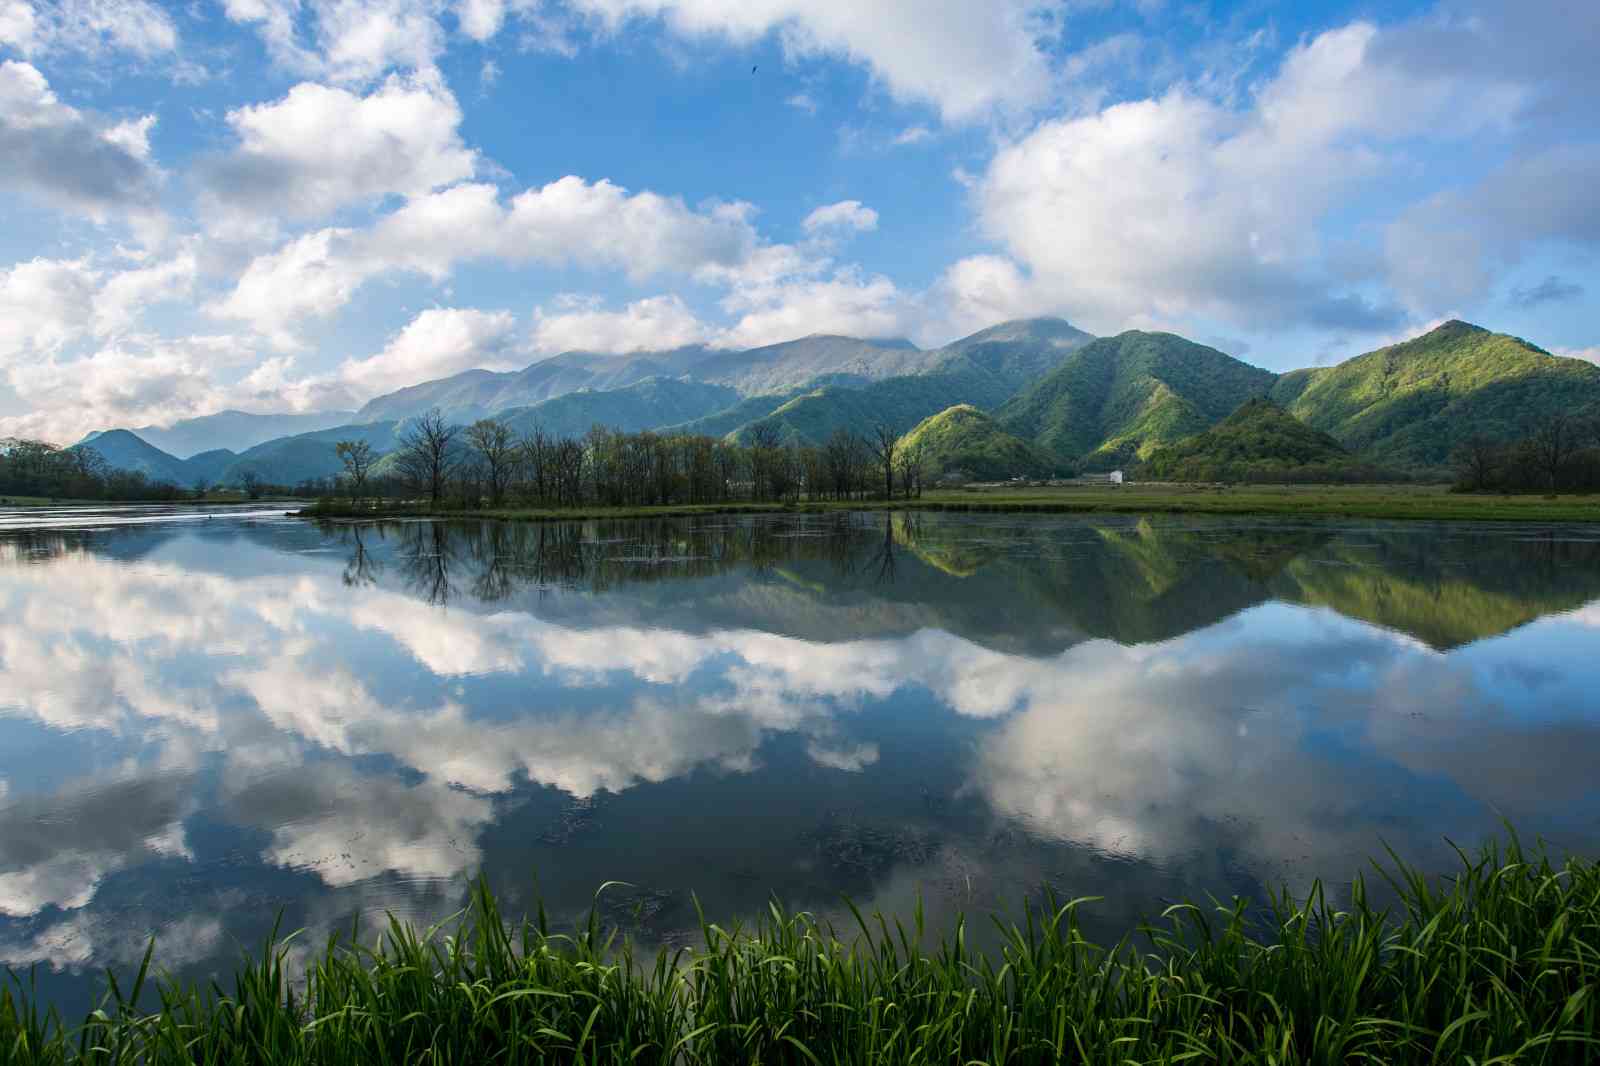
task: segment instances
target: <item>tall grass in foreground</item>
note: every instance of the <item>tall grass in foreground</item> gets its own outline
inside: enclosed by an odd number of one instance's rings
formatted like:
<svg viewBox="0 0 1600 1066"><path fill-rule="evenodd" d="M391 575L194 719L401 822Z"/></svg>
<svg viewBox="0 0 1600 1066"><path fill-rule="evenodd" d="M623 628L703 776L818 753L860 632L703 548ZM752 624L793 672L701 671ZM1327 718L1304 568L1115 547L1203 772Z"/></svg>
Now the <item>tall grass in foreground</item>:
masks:
<svg viewBox="0 0 1600 1066"><path fill-rule="evenodd" d="M1265 919L1250 920L1246 906L1179 905L1114 948L1093 945L1078 930L1084 900L1032 909L993 956L971 952L960 926L930 954L919 950L921 914L909 926L857 913L849 934L775 907L749 930L704 924L704 948L642 959L591 920L575 934L550 933L543 914L510 929L483 887L451 927L419 933L398 922L371 948L330 943L300 983L286 971L289 939L275 939L237 971L232 991L149 981L149 957L131 989L110 982L103 1006L74 1030L42 1010L21 978L0 999L0 1060L30 1063L807 1063L1459 1063L1575 1063L1600 1061L1600 872L1592 861L1525 854L1515 839L1463 858L1458 874L1433 882L1397 862L1383 870L1400 897L1393 914L1376 911L1359 879L1348 910L1336 910L1318 886L1304 900L1274 899ZM159 1004L134 1006L152 991Z"/></svg>

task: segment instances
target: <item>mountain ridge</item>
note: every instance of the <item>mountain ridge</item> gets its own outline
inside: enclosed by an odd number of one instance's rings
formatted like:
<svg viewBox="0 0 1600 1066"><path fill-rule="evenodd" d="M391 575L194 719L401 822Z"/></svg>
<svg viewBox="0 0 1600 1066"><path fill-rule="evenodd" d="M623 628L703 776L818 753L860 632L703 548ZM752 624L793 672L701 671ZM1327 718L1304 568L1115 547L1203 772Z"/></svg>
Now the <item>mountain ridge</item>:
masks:
<svg viewBox="0 0 1600 1066"><path fill-rule="evenodd" d="M904 432L953 407L968 405L993 417L997 428L1060 462L1095 470L1130 465L1220 424L1246 400L1266 396L1312 430L1327 434L1366 464L1426 473L1441 472L1454 445L1468 433L1522 435L1532 420L1554 411L1600 414L1600 366L1550 353L1522 339L1454 320L1419 336L1325 367L1275 374L1174 334L1130 331L1095 339L1062 319L1042 318L1001 323L936 349L921 349L900 339L866 340L821 334L755 349L722 353L696 347L620 355L568 352L509 373L477 370L409 387L373 401L361 411L403 410L427 399L452 398L455 422L484 417L510 382L523 392L557 391L554 396L494 413L522 432L537 423L560 435L580 436L595 422L633 431L692 432L738 440L767 423L785 440L818 445L839 428L865 433L883 421ZM264 441L230 457L215 449L194 467L124 429L91 436L86 445L108 436L109 460L162 478L214 482L249 470L288 483L336 472L332 446L338 434L364 436L391 448L401 417L371 420L359 413L346 424ZM705 381L681 370L704 363L704 373L753 385L803 377L799 385L749 396L735 384ZM870 379L859 371L866 356L885 359ZM608 387L567 387L599 379ZM886 368L917 371L882 376Z"/></svg>

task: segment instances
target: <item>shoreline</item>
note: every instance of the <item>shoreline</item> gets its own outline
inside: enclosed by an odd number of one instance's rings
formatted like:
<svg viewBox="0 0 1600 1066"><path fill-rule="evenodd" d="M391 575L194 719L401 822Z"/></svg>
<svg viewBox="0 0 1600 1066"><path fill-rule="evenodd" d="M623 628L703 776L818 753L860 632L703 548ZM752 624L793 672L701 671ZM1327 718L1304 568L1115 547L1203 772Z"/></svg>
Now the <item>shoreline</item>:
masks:
<svg viewBox="0 0 1600 1066"><path fill-rule="evenodd" d="M1173 905L1114 945L1095 944L1080 932L1079 910L1098 898L1027 900L1021 925L999 922L1000 950L988 953L966 945L963 920L929 937L920 907L904 918L859 912L845 929L777 904L748 923L717 926L701 915L700 943L654 954L600 919L600 897L575 930L551 930L543 906L519 922L509 918L483 879L458 917L423 932L392 916L386 933L365 946L335 935L296 960L280 931L241 959L233 980L206 987L165 976L153 938L137 974L125 986L108 977L100 1007L80 1022L64 1020L17 978L0 999L0 1042L18 1062L379 1062L675 1063L972 1062L1259 1062L1531 1060L1562 1066L1589 1062L1600 1043L1600 1005L1593 995L1600 957L1585 937L1600 916L1600 868L1585 858L1522 849L1514 833L1462 858L1453 875L1426 877L1391 853L1377 874L1395 890L1398 906L1378 906L1358 874L1346 892L1319 880L1301 895Z"/></svg>
<svg viewBox="0 0 1600 1066"><path fill-rule="evenodd" d="M1440 487L1346 486L1254 486L1243 488L1133 485L1121 488L1041 488L936 490L914 500L859 500L685 505L463 508L394 504L359 506L317 503L293 513L299 517L337 519L473 519L532 522L691 517L717 515L816 514L863 511L907 511L959 513L1217 515L1392 519L1412 521L1481 521L1600 522L1600 495L1564 496L1459 494Z"/></svg>

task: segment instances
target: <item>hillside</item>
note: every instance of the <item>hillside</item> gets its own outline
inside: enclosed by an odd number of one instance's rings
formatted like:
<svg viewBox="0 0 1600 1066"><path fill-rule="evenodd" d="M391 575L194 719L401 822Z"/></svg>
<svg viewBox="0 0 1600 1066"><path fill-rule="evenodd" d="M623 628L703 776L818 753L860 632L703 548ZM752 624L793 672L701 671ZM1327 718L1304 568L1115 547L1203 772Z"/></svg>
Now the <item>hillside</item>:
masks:
<svg viewBox="0 0 1600 1066"><path fill-rule="evenodd" d="M142 473L152 481L163 481L185 486L192 484L195 479L183 461L152 445L129 430L114 430L98 434L74 447L91 449L98 453L111 468Z"/></svg>
<svg viewBox="0 0 1600 1066"><path fill-rule="evenodd" d="M401 420L437 407L453 422L466 423L505 411L534 405L579 390L607 390L624 388L651 377L678 376L711 353L706 348L695 346L671 350L615 354L578 351L566 352L535 363L519 371L502 372L471 370L446 378L420 383L369 401L358 413L357 421Z"/></svg>
<svg viewBox="0 0 1600 1066"><path fill-rule="evenodd" d="M292 486L307 479L337 476L343 469L343 464L337 455L336 444L344 440L364 440L380 453L391 451L396 447L399 424L394 422L339 426L267 442L241 453L217 479L222 484L236 484L247 472L270 484Z"/></svg>
<svg viewBox="0 0 1600 1066"><path fill-rule="evenodd" d="M726 409L739 400L739 394L729 387L670 378L651 378L617 390L572 392L526 408L503 411L497 416L519 434L529 432L537 426L556 436L580 437L596 424L631 433L686 422Z"/></svg>
<svg viewBox="0 0 1600 1066"><path fill-rule="evenodd" d="M1502 440L1523 436L1536 418L1553 413L1600 413L1600 367L1581 360L1555 356L1523 340L1453 320L1418 338L1361 355L1334 367L1284 376L1273 392L1294 416L1336 438L1343 446L1378 464L1412 468L1439 468L1447 466L1452 449L1475 433Z"/></svg>
<svg viewBox="0 0 1600 1066"><path fill-rule="evenodd" d="M960 403L992 408L1005 400L1012 390L992 375L969 369L960 373L912 375L887 379L859 388L829 386L800 395L778 407L771 415L741 427L732 434L736 439L747 440L755 425L768 424L776 427L782 440L819 445L840 428L865 436L879 423L885 423L899 430L914 426L930 416Z"/></svg>
<svg viewBox="0 0 1600 1066"><path fill-rule="evenodd" d="M994 481L1017 477L1042 478L1070 475L1069 465L1001 429L992 417L968 404L960 404L925 419L900 440L901 449L919 449L929 478L935 478L945 474L960 474L973 480Z"/></svg>
<svg viewBox="0 0 1600 1066"><path fill-rule="evenodd" d="M1060 318L1036 318L1005 322L956 341L940 349L939 371L947 372L960 367L970 367L994 376L1015 391L1026 387L1059 366L1069 352L1096 338Z"/></svg>
<svg viewBox="0 0 1600 1066"><path fill-rule="evenodd" d="M1210 429L1154 451L1140 472L1143 479L1178 481L1229 481L1278 478L1294 472L1307 474L1314 469L1327 473L1352 464L1353 457L1333 438L1298 421L1277 404L1262 396L1247 401L1225 420Z"/></svg>
<svg viewBox="0 0 1600 1066"><path fill-rule="evenodd" d="M1147 457L1156 447L1201 431L1225 417L1245 399L1267 393L1276 378L1272 373L1241 362L1221 352L1171 334L1132 331L1092 341L1069 352L1059 366L1014 397L995 413L1002 428L1054 454L1102 469Z"/></svg>

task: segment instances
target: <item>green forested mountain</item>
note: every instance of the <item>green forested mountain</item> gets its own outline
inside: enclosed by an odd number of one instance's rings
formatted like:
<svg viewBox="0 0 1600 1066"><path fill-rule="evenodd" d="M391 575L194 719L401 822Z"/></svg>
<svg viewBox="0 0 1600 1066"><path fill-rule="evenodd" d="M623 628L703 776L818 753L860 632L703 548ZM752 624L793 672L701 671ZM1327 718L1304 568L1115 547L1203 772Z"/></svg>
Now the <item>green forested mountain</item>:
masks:
<svg viewBox="0 0 1600 1066"><path fill-rule="evenodd" d="M899 441L901 449L918 449L929 477L958 472L975 480L992 481L1014 477L1045 478L1070 474L1070 464L1004 431L991 416L968 404L960 404L925 419Z"/></svg>
<svg viewBox="0 0 1600 1066"><path fill-rule="evenodd" d="M597 423L618 431L634 432L682 423L722 410L737 402L740 397L733 389L723 386L671 378L653 377L616 390L570 392L528 407L507 410L496 416L521 434L541 426L547 433L567 437L580 437Z"/></svg>
<svg viewBox="0 0 1600 1066"><path fill-rule="evenodd" d="M1244 400L1268 392L1276 378L1272 373L1241 362L1221 352L1171 334L1133 331L1092 341L1069 353L1060 365L1006 403L996 413L1002 428L1057 455L1079 459L1092 468L1106 468L1148 456L1156 447L1204 430L1222 419Z"/></svg>
<svg viewBox="0 0 1600 1066"><path fill-rule="evenodd" d="M1475 434L1503 440L1524 437L1537 419L1555 412L1600 416L1600 367L1555 356L1519 339L1454 321L1413 340L1362 355L1336 366L1274 374L1172 334L1133 331L1096 340L1059 318L1007 322L933 350L922 350L906 342L815 336L758 349L724 352L695 347L627 355L567 353L510 375L476 371L406 389L367 405L359 423L269 440L234 457L222 449L181 461L125 429L94 435L92 443L113 465L184 484L233 482L246 471L272 483L289 484L339 471L334 442L360 436L382 453L393 448L400 419L368 416L438 403L453 422L494 414L522 432L537 424L560 436L580 436L596 423L625 430L657 429L747 440L756 425L771 425L783 440L819 445L841 427L864 435L883 422L903 432L955 406L993 414L994 433L1010 434L1052 461L1096 471L1151 460L1159 450L1218 427L1222 432L1169 452L1161 476L1174 477L1225 461L1256 469L1359 462L1375 468L1443 473L1457 444ZM1326 433L1355 458L1307 458L1312 442L1289 421L1260 408L1246 425L1218 426L1242 404L1265 394L1310 429Z"/></svg>
<svg viewBox="0 0 1600 1066"><path fill-rule="evenodd" d="M1501 440L1524 436L1533 421L1544 415L1600 413L1600 367L1581 360L1555 356L1523 340L1453 320L1418 338L1361 355L1331 368L1297 372L1280 379L1273 393L1296 417L1338 439L1345 447L1380 465L1415 468L1445 467L1453 447L1475 434Z"/></svg>
<svg viewBox="0 0 1600 1066"><path fill-rule="evenodd" d="M921 374L887 379L857 388L829 386L799 395L777 408L771 415L741 427L732 436L746 441L756 424L775 425L782 440L820 445L839 428L866 435L880 422L901 430L953 405L966 403L989 409L1004 401L1013 391L998 377L970 366L957 372Z"/></svg>
<svg viewBox="0 0 1600 1066"><path fill-rule="evenodd" d="M1327 477L1352 464L1352 455L1331 437L1299 421L1270 399L1259 397L1246 401L1239 409L1211 429L1157 449L1143 466L1140 476L1155 480L1208 481L1283 478L1292 475L1313 476L1313 471Z"/></svg>

